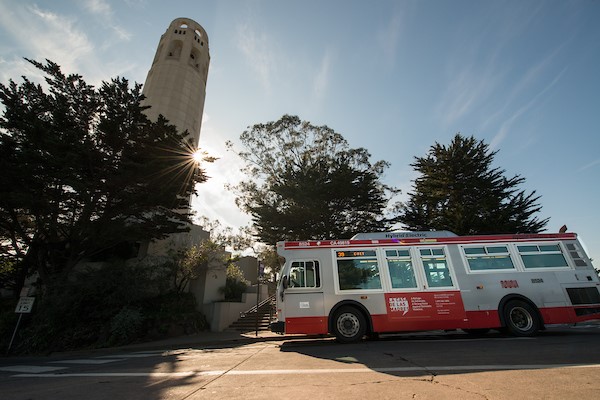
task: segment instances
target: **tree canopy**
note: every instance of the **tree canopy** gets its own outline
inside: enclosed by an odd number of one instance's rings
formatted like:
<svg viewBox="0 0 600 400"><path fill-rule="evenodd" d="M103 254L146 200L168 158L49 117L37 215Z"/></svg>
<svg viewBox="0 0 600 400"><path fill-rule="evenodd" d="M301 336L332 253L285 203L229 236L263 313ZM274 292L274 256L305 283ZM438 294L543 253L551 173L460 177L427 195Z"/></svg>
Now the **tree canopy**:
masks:
<svg viewBox="0 0 600 400"><path fill-rule="evenodd" d="M326 126L316 126L295 116L284 115L280 120L263 124L256 124L241 134L240 138L245 150L237 154L245 161L248 180L243 181L235 188L238 192L237 204L251 215L258 239L270 245L283 240L339 238L349 238L358 232L387 230L393 221L385 215L390 198L397 190L383 184L379 179L389 165L386 161L369 162L370 155L365 148L351 149L343 136Z"/></svg>
<svg viewBox="0 0 600 400"><path fill-rule="evenodd" d="M37 84L25 77L20 85L11 80L8 85L0 85L0 100L4 107L0 123L0 240L2 255L16 260L21 271L38 272L46 282L53 276L66 276L77 263L122 243L164 238L169 234L186 230L189 219L189 196L193 193L195 183L206 180L203 170L192 158L194 150L187 141L185 132L180 133L161 116L157 122L150 121L143 112L147 107L139 105L143 97L140 84L130 85L125 78L116 78L96 88L86 83L79 74L64 75L57 64L47 60L45 64L28 60L45 75L45 85Z"/></svg>
<svg viewBox="0 0 600 400"><path fill-rule="evenodd" d="M408 200L403 204L399 220L409 230L449 230L459 235L474 234L509 233L535 233L543 230L549 219L541 220L534 215L541 210L535 191L528 193L518 188L526 179L519 175L508 178L504 176L506 170L491 167L497 151L490 151L489 146L483 140L477 141L473 136L467 137L457 134L448 147L436 142L425 157L415 157L415 162L411 165L420 175L415 181Z"/></svg>

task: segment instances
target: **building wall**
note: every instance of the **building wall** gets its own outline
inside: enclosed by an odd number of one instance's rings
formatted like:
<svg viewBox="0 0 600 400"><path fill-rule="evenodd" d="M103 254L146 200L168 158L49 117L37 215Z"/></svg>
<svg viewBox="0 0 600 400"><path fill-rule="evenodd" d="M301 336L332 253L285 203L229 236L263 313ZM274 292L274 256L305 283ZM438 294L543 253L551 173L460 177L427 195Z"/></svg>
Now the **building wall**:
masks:
<svg viewBox="0 0 600 400"><path fill-rule="evenodd" d="M224 294L220 292L220 288L224 287L226 283L226 267L216 261L213 264L208 266L209 269L201 270L197 279L190 280L188 291L195 295L198 310L202 310L204 305L224 300Z"/></svg>
<svg viewBox="0 0 600 400"><path fill-rule="evenodd" d="M193 224L189 226L190 231L186 232L171 234L167 238L159 240L154 240L145 244L146 248L144 253L141 252L143 245L140 250L140 256L164 257L168 256L171 251L190 247L210 239L210 233L202 229L202 227Z"/></svg>
<svg viewBox="0 0 600 400"><path fill-rule="evenodd" d="M258 262L256 258L251 256L246 256L239 259L235 264L239 267L243 274L246 280L250 281L251 285L256 284L257 280L257 262Z"/></svg>

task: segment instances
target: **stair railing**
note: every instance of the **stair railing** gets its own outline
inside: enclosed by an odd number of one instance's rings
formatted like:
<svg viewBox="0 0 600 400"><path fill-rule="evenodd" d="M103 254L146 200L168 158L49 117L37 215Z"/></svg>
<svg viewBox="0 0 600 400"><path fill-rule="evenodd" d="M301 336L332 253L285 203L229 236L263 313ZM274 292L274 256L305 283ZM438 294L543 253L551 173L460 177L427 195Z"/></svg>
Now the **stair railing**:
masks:
<svg viewBox="0 0 600 400"><path fill-rule="evenodd" d="M273 303L275 299L275 295L271 295L266 299L261 302L257 305L255 305L249 309L240 313L240 317L243 318L247 316L248 314L257 313L259 309L269 303L273 304ZM272 319L272 307L270 307L270 316Z"/></svg>

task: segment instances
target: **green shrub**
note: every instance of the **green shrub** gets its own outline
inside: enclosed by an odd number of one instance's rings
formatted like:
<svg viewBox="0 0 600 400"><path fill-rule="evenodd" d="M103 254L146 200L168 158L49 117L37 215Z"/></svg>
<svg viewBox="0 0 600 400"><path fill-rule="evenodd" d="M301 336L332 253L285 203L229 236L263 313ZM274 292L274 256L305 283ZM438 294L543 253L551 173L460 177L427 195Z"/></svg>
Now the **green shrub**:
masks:
<svg viewBox="0 0 600 400"><path fill-rule="evenodd" d="M160 268L114 264L106 267L77 273L73 280L41 291L36 300L36 306L30 318L22 326L13 346L16 353L43 353L75 349L112 346L150 339L155 339L170 335L193 333L206 329L207 325L203 315L196 310L195 297L191 294L168 291Z"/></svg>
<svg viewBox="0 0 600 400"><path fill-rule="evenodd" d="M188 334L197 333L208 329L208 324L204 315L196 310L196 304L195 297L190 293L169 292L159 296L147 299L144 303L142 311L146 319L146 336L149 338L157 338L179 334Z"/></svg>
<svg viewBox="0 0 600 400"><path fill-rule="evenodd" d="M122 344L129 343L140 336L140 331L143 325L144 319L141 312L138 309L130 308L126 306L121 309L110 321L110 331L111 335L109 342L113 344Z"/></svg>
<svg viewBox="0 0 600 400"><path fill-rule="evenodd" d="M223 294L226 301L235 301L239 302L242 298L242 294L245 293L249 283L245 278L241 270L235 265L232 264L227 267L226 283L224 287L219 288L219 291Z"/></svg>

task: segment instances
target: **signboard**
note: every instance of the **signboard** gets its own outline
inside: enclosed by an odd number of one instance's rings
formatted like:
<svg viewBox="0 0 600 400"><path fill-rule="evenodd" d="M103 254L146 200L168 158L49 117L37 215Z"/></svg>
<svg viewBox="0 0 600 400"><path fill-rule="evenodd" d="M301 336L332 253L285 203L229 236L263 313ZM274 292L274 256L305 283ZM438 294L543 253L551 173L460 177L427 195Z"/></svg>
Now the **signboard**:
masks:
<svg viewBox="0 0 600 400"><path fill-rule="evenodd" d="M16 307L15 312L16 313L31 313L33 306L35 298L36 297L21 297Z"/></svg>
<svg viewBox="0 0 600 400"><path fill-rule="evenodd" d="M386 294L387 310L387 315L390 320L404 321L411 320L415 321L432 319L439 320L462 320L464 317L464 308L459 291L451 291L441 292L397 293Z"/></svg>

